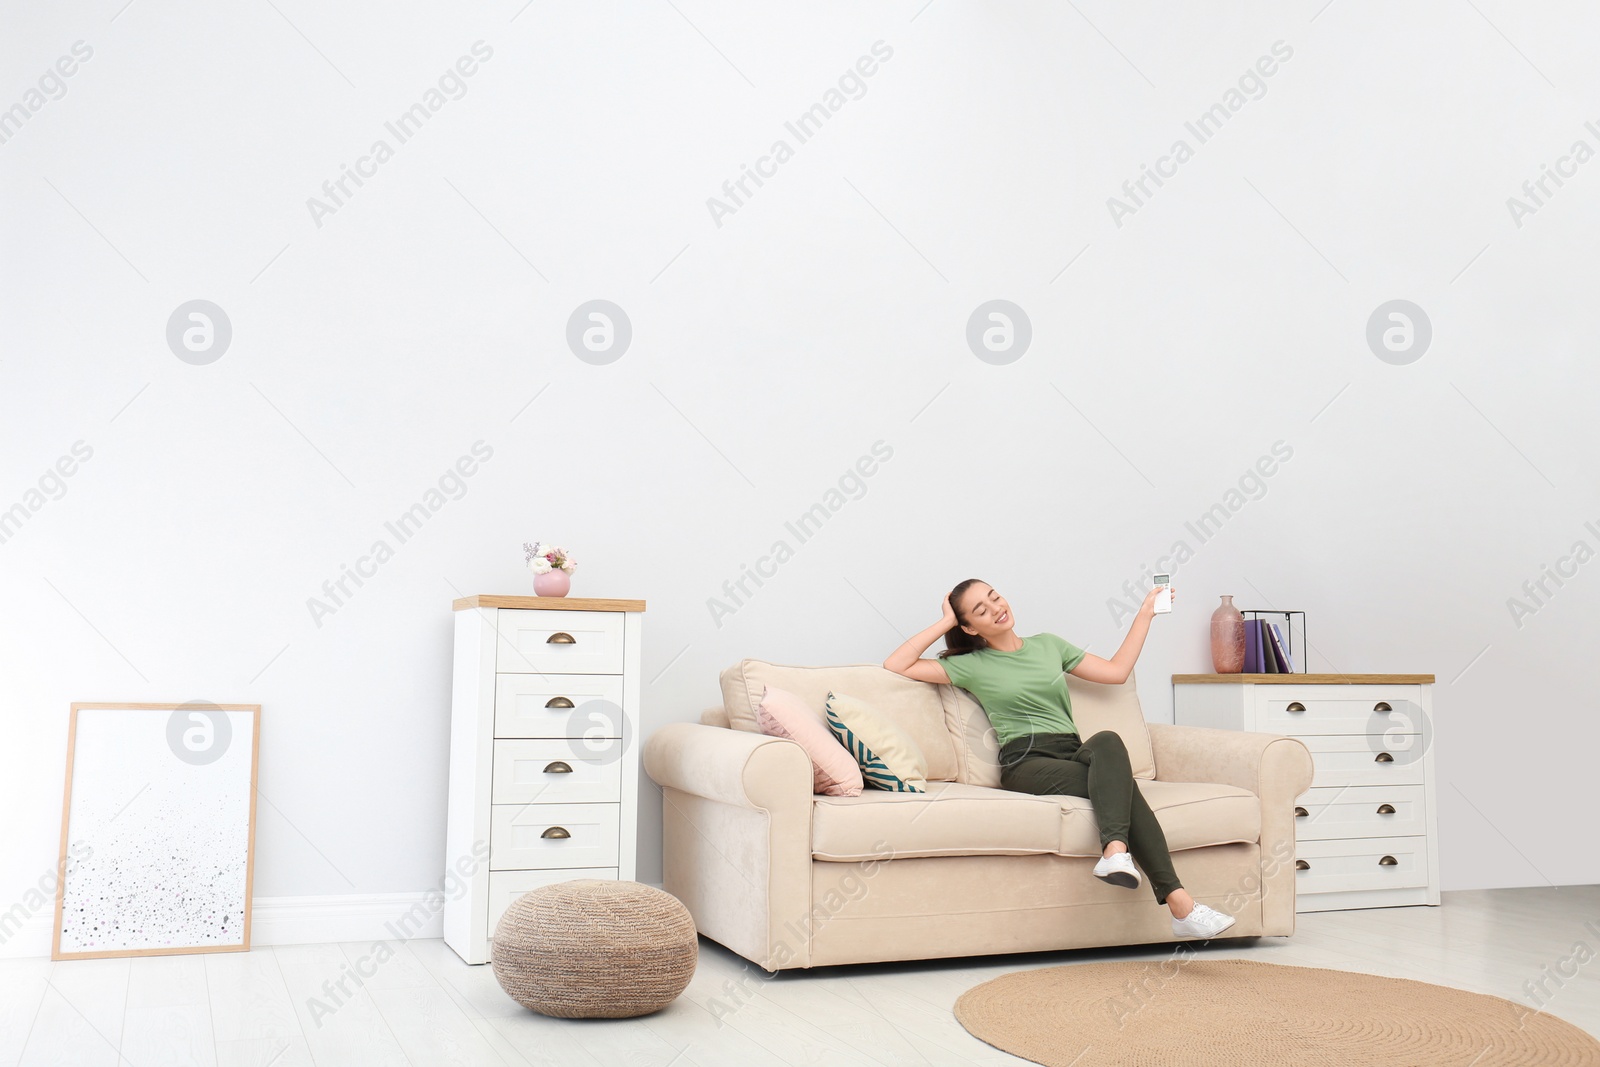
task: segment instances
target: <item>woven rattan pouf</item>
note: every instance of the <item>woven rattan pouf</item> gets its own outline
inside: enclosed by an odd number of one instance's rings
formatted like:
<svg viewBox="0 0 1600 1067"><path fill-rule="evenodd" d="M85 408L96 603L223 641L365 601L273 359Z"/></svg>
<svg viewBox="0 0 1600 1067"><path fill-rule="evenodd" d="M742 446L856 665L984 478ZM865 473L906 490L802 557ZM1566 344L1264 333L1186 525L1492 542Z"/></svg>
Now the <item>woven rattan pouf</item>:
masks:
<svg viewBox="0 0 1600 1067"><path fill-rule="evenodd" d="M492 968L504 991L522 1005L541 1014L563 1018L623 1018L649 1014L668 1006L687 986L696 968L698 948L696 927L686 907L669 893L631 881L578 879L531 890L509 906L497 924L491 947Z"/></svg>

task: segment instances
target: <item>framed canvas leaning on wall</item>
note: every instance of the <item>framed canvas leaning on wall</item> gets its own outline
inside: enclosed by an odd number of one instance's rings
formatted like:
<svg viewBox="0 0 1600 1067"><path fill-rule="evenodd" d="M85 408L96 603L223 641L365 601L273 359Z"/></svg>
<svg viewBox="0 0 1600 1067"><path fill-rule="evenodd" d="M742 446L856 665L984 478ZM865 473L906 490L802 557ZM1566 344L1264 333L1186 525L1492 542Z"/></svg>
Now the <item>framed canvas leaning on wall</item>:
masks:
<svg viewBox="0 0 1600 1067"><path fill-rule="evenodd" d="M196 700L185 704L75 703L71 708L51 959L69 959L249 950L254 824L260 717L260 705L221 705Z"/></svg>

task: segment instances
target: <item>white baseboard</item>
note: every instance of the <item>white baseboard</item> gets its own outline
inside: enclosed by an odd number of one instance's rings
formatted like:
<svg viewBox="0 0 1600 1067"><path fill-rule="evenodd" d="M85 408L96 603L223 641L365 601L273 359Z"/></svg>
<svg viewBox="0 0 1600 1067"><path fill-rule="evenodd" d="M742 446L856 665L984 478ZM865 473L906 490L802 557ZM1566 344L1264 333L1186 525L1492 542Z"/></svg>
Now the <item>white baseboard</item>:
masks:
<svg viewBox="0 0 1600 1067"><path fill-rule="evenodd" d="M47 908L35 913L19 923L8 921L0 930L0 937L5 937L0 943L0 959L29 957L50 955L54 914L52 908Z"/></svg>
<svg viewBox="0 0 1600 1067"><path fill-rule="evenodd" d="M256 898L251 914L251 944L256 946L369 941L442 937L442 912L429 909L426 892L406 893ZM0 944L0 958L19 958L50 955L54 917L53 908L45 908L28 919Z"/></svg>
<svg viewBox="0 0 1600 1067"><path fill-rule="evenodd" d="M347 942L369 942L442 937L442 908L438 907L439 893L414 892L390 894L366 894L256 898L251 915L251 944L257 946ZM11 931L0 943L0 959L50 956L54 919L53 906L38 911L21 924L0 929L0 937Z"/></svg>
<svg viewBox="0 0 1600 1067"><path fill-rule="evenodd" d="M390 941L407 938L442 938L442 909L430 908L426 892L409 893L259 898L253 903L251 945L283 945L340 942ZM403 929L398 926L409 915L412 919Z"/></svg>

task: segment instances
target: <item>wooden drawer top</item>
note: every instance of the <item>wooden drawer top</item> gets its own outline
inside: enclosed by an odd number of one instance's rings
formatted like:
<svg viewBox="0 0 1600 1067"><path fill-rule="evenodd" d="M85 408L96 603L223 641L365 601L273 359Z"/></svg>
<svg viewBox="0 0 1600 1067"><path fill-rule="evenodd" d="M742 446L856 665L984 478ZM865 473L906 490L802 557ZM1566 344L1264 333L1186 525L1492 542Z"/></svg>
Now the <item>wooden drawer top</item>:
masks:
<svg viewBox="0 0 1600 1067"><path fill-rule="evenodd" d="M453 610L457 611L476 608L494 608L626 612L645 612L645 600L627 599L550 597L478 594L453 600Z"/></svg>
<svg viewBox="0 0 1600 1067"><path fill-rule="evenodd" d="M1279 684L1356 685L1379 684L1431 684L1435 682L1434 674L1280 674L1172 674L1172 684Z"/></svg>

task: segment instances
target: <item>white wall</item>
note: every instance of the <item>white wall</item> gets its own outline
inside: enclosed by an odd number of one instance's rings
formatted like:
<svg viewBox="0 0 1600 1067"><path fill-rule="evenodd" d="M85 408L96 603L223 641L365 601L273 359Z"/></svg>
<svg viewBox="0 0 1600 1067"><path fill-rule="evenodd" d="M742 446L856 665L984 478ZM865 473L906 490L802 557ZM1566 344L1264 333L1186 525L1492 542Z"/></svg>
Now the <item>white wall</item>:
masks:
<svg viewBox="0 0 1600 1067"><path fill-rule="evenodd" d="M1598 566L1585 566L1519 627L1506 601L1579 541L1600 550L1600 502L1591 486L1598 164L1585 165L1519 226L1506 201L1579 139L1599 148L1600 80L1587 46L1600 22L1577 4L1215 4L1176 12L1108 4L670 4L208 5L113 1L95 8L12 7L0 38L0 106L40 104L0 148L4 201L0 507L30 512L0 546L1 909L20 899L55 861L69 702L208 699L264 706L256 891L260 898L417 892L442 866L451 598L470 592L529 592L520 543L556 539L580 559L573 594L646 598L646 730L717 702L717 671L744 655L807 663L876 661L935 617L944 590L975 574L1010 594L1023 632L1048 629L1110 656L1121 636L1106 602L1181 538L1197 551L1176 570L1178 613L1159 621L1139 666L1149 718L1170 720L1168 674L1209 669L1206 622L1219 595L1308 611L1315 670L1435 672L1442 876L1446 889L1600 882L1600 858L1570 843L1589 834L1596 728L1589 679ZM494 451L465 487L320 627L306 605L479 440ZM893 457L734 614L715 622L708 603L881 440ZM622 305L635 332L621 360L591 366L565 346L567 316L594 297ZM1416 302L1432 321L1432 346L1409 366L1381 362L1365 341L1368 316L1392 298ZM1026 309L1032 346L1010 366L980 362L964 341L968 315L996 297ZM209 366L180 361L164 338L173 309L199 297L224 308L232 345ZM1204 545L1184 529L1281 440L1293 455ZM494 52L407 144L384 130L480 40ZM784 129L881 40L893 53L807 144ZM1281 41L1293 53L1204 145L1185 129ZM795 154L719 227L706 202L781 137ZM381 137L396 153L319 227L306 203ZM1118 225L1107 201L1182 137L1194 156ZM26 494L79 440L93 450L54 500ZM54 100L25 95L80 40L93 50ZM659 878L658 800L647 788L640 877Z"/></svg>

